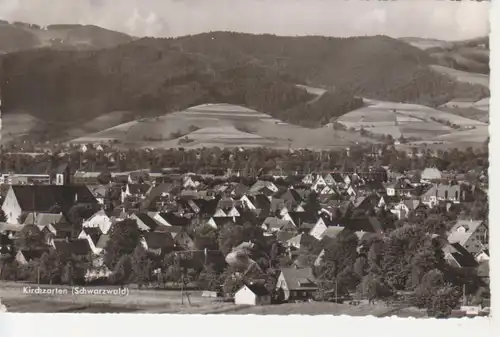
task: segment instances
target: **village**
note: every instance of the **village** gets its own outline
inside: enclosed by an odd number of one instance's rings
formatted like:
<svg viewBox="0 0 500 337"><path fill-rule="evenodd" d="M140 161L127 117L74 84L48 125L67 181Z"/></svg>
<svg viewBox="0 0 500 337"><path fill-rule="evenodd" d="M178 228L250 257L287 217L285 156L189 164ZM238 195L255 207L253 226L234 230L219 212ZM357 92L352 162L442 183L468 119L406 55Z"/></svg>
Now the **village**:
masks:
<svg viewBox="0 0 500 337"><path fill-rule="evenodd" d="M480 172L472 183L470 175L439 170L435 167L397 172L386 166L366 165L348 172L341 169L325 169L304 173L276 169L251 175L240 170L221 169L215 174L184 172L174 168L152 170L148 168L129 171L102 171L74 170L69 161L61 161L43 172L29 173L8 172L1 175L2 192L0 220L0 282L19 282L52 285L59 284L89 286L104 285L126 286L132 284L142 289L176 289L181 291L181 301L190 301L188 292L201 291L203 297L232 302L236 305L259 306L319 302L347 303L353 306L364 301L371 303L378 301L395 302L426 309L429 316L472 315L483 314L489 310L489 272L487 175ZM382 154L368 152L372 159Z"/></svg>

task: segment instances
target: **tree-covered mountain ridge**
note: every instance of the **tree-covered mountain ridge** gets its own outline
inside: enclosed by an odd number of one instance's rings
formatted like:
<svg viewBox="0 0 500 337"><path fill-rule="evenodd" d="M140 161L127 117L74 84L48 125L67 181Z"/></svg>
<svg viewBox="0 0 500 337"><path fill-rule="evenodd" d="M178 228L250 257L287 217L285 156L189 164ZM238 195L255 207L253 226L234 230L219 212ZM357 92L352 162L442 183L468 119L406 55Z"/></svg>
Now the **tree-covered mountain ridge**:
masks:
<svg viewBox="0 0 500 337"><path fill-rule="evenodd" d="M142 116L146 114L159 115L206 103L228 103L242 105L271 115L291 123L311 126L323 124L362 105L362 97L435 106L457 97L464 97L474 100L489 96L489 90L480 86L458 82L431 69L434 59L427 53L403 41L384 36L338 38L314 36L290 37L224 32L212 32L176 38L145 38L120 44L111 48L87 50L56 50L52 48L31 49L3 55L1 62L1 84L2 112L7 113L19 111L27 112L46 121L83 121L117 110L131 110ZM304 84L329 90L318 99L296 85Z"/></svg>

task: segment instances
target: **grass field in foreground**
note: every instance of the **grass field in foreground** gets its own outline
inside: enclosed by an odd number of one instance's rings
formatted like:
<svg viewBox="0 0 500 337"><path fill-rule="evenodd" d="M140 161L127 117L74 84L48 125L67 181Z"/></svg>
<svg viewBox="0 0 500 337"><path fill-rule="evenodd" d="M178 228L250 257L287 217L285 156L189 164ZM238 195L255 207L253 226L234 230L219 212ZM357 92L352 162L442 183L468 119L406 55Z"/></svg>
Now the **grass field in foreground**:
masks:
<svg viewBox="0 0 500 337"><path fill-rule="evenodd" d="M54 313L155 313L188 314L231 314L288 315L298 314L309 315L344 315L359 316L372 315L378 317L395 315L409 317L425 317L422 312L413 308L401 308L387 305L381 302L374 305L362 304L356 306L347 304L340 304L324 302L302 303L288 303L276 305L258 306L237 305L230 303L217 302L213 299L203 298L200 291L190 291L191 306L185 296L182 302L180 291L170 291L153 289L149 290L130 289L129 296L93 295L85 295L73 296L69 294L56 296L23 294L22 288L28 284L9 282L0 282L0 299L9 312Z"/></svg>

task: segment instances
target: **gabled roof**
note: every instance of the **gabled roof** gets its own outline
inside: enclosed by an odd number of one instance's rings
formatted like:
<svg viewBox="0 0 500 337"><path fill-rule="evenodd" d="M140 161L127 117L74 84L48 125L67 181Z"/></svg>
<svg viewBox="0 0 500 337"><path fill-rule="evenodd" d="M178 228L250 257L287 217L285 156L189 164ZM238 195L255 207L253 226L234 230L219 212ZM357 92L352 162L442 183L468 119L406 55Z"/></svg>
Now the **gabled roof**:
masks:
<svg viewBox="0 0 500 337"><path fill-rule="evenodd" d="M96 248L100 248L102 249L106 248L107 243L109 239L109 235L107 234L103 234L101 235L100 235L99 239L96 244L95 243Z"/></svg>
<svg viewBox="0 0 500 337"><path fill-rule="evenodd" d="M102 233L101 229L98 227L90 227L92 228L86 227L88 228L83 228L82 231L88 236L89 236L94 244L94 245L97 244L98 241Z"/></svg>
<svg viewBox="0 0 500 337"><path fill-rule="evenodd" d="M313 236L304 233L302 234L297 235L290 239L288 241L289 244L296 244L300 246L304 245L311 246L317 243L317 238L316 240Z"/></svg>
<svg viewBox="0 0 500 337"><path fill-rule="evenodd" d="M278 231L276 234L276 240L282 243L288 242L291 239L296 236L296 232L284 231Z"/></svg>
<svg viewBox="0 0 500 337"><path fill-rule="evenodd" d="M331 226L333 227L329 227L321 234L321 238L325 237L334 238L346 227L340 226Z"/></svg>
<svg viewBox="0 0 500 337"><path fill-rule="evenodd" d="M443 247L443 252L450 254L461 267L476 267L478 264L473 255L466 250L463 246L458 243L451 243Z"/></svg>
<svg viewBox="0 0 500 337"><path fill-rule="evenodd" d="M317 288L316 281L311 268L281 268L281 272L285 281L287 285L288 290L296 291L297 290L316 290Z"/></svg>
<svg viewBox="0 0 500 337"><path fill-rule="evenodd" d="M80 255L85 255L91 252L90 245L86 239L79 239L68 242L64 240L58 241L60 240L54 240L54 244L56 251L63 253L69 254Z"/></svg>
<svg viewBox="0 0 500 337"><path fill-rule="evenodd" d="M263 225L264 225L270 229L278 229L278 230L291 223L289 220L285 220L274 217L268 217L264 220Z"/></svg>
<svg viewBox="0 0 500 337"><path fill-rule="evenodd" d="M458 243L463 246L476 231L483 222L484 221L478 220L458 220L454 226L453 226L449 232L448 240L451 244ZM465 231L459 229L464 227Z"/></svg>
<svg viewBox="0 0 500 337"><path fill-rule="evenodd" d="M173 213L159 213L158 215L161 217L171 225L174 226L179 226L183 227L189 225L189 220L183 217L178 216Z"/></svg>
<svg viewBox="0 0 500 337"><path fill-rule="evenodd" d="M38 226L46 226L50 224L54 224L61 223L68 224L68 222L66 218L63 214L58 213L52 214L54 213L29 213L24 222L24 224L34 224Z"/></svg>
<svg viewBox="0 0 500 337"><path fill-rule="evenodd" d="M148 248L151 249L163 249L170 248L174 247L174 242L173 237L170 233L164 232L148 232L143 234L144 239L146 242Z"/></svg>
<svg viewBox="0 0 500 337"><path fill-rule="evenodd" d="M154 231L155 229L159 224L146 213L135 213L135 216L145 225L150 229L148 230Z"/></svg>
<svg viewBox="0 0 500 337"><path fill-rule="evenodd" d="M130 182L127 186L130 193L130 194L135 195L145 195L150 189L152 187L148 184L130 184Z"/></svg>
<svg viewBox="0 0 500 337"><path fill-rule="evenodd" d="M344 220L344 226L349 229L353 231L359 231L375 233L379 233L383 231L384 227L376 217L364 216L358 216L360 217L355 217Z"/></svg>
<svg viewBox="0 0 500 337"><path fill-rule="evenodd" d="M97 204L97 201L88 188L84 185L13 185L11 188L20 206L22 211L29 212L45 212L55 205L59 205L63 213L66 213L75 203L86 203Z"/></svg>
<svg viewBox="0 0 500 337"><path fill-rule="evenodd" d="M253 293L257 296L266 296L270 295L269 291L267 289L263 284L259 283L246 283L245 281L244 286L245 286Z"/></svg>
<svg viewBox="0 0 500 337"><path fill-rule="evenodd" d="M35 250L20 250L18 253L22 254L27 262L28 262L34 259L39 259L43 254L44 253L48 251L46 250L41 249L37 249Z"/></svg>

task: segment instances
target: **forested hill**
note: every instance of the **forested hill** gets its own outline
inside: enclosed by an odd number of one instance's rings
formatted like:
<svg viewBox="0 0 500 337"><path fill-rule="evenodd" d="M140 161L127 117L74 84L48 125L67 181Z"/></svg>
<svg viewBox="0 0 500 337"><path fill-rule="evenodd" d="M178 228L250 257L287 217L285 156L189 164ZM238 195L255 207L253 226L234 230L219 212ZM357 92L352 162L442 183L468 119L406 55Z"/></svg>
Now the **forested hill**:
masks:
<svg viewBox="0 0 500 337"><path fill-rule="evenodd" d="M337 117L363 104L356 96L432 105L446 102L459 94L478 99L488 95L487 89L467 84L457 83L427 68L434 61L427 53L402 41L383 36L348 38L304 37L284 37L222 32L216 32L171 39L145 38L107 49L76 51L65 51L49 49L37 49L3 55L0 74L3 111L7 113L22 110L47 121L88 119L115 110L133 110L139 113L164 113L203 103L223 102L243 105L298 124L325 123L332 117ZM331 90L325 96L309 105L312 96L295 85L306 84Z"/></svg>

